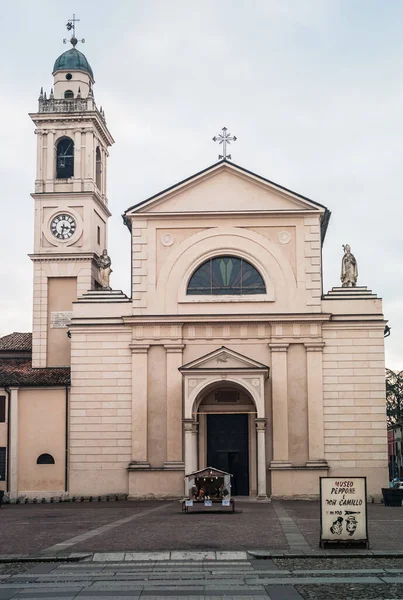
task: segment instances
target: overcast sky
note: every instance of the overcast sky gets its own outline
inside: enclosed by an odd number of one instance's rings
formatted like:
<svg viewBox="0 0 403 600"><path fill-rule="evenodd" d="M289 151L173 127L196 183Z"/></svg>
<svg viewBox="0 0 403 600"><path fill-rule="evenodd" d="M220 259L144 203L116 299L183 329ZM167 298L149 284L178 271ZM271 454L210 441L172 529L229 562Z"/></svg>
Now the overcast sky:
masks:
<svg viewBox="0 0 403 600"><path fill-rule="evenodd" d="M130 236L120 217L126 208L217 161L217 148L211 139L224 125L239 138L231 148L234 162L327 206L333 212L324 247L324 290L339 285L342 244L349 243L359 265L359 285L366 285L384 299L384 312L393 333L386 341L387 367L403 370L402 228L403 224L403 2L399 0L184 0L117 0L107 3L93 0L69 2L15 0L2 4L0 28L2 52L0 66L1 143L0 147L1 195L1 255L0 336L13 331L31 331L32 265L27 254L33 250L33 199L36 152L34 127L26 113L36 111L40 87L51 90L53 61L67 48L62 42L70 9L81 19L76 33L87 40L81 47L95 72L95 101L104 107L108 124L116 142L110 152L108 194L111 212L109 248L113 263L113 287L130 293Z"/></svg>

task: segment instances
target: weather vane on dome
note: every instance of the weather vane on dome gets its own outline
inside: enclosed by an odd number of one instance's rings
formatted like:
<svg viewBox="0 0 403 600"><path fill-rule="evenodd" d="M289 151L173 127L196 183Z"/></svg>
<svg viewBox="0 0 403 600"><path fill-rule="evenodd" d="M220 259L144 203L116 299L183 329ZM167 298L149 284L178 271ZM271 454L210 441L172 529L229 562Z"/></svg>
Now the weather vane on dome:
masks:
<svg viewBox="0 0 403 600"><path fill-rule="evenodd" d="M75 24L81 20L77 18L76 18L74 13L72 18L67 21L66 27L69 32L72 31L72 36L70 40L64 38L63 41L64 44L70 41L74 48L76 46L78 42L85 43L85 39L83 38L80 40L77 39L75 33Z"/></svg>
<svg viewBox="0 0 403 600"><path fill-rule="evenodd" d="M236 141L237 137L232 135L228 132L226 127L222 127L222 133L215 136L211 139L215 142L217 141L223 145L223 154L219 154L218 158L220 159L227 160L225 159L231 160L231 154L227 154L227 144L230 144L231 141Z"/></svg>

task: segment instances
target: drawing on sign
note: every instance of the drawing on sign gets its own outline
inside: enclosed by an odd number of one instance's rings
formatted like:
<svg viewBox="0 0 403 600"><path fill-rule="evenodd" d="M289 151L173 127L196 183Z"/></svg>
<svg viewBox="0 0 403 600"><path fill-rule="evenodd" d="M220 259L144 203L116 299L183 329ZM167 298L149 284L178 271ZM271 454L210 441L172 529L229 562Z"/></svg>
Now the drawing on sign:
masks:
<svg viewBox="0 0 403 600"><path fill-rule="evenodd" d="M343 519L342 517L338 517L333 523L331 527L330 526L330 530L332 534L341 535L343 529L342 525L343 521Z"/></svg>

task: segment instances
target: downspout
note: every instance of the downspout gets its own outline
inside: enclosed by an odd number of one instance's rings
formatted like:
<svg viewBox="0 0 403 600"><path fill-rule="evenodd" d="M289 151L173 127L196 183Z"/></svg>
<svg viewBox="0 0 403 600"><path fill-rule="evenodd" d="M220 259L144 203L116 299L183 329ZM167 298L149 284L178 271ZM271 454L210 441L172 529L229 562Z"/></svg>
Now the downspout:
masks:
<svg viewBox="0 0 403 600"><path fill-rule="evenodd" d="M68 493L68 448L69 436L68 438L69 431L68 427L69 405L68 403L69 399L69 388L66 384L65 391L65 492Z"/></svg>
<svg viewBox="0 0 403 600"><path fill-rule="evenodd" d="M9 484L10 462L9 458L10 456L10 426L11 404L11 392L8 386L4 388L8 396L7 419L7 443L6 466L6 491L9 492Z"/></svg>

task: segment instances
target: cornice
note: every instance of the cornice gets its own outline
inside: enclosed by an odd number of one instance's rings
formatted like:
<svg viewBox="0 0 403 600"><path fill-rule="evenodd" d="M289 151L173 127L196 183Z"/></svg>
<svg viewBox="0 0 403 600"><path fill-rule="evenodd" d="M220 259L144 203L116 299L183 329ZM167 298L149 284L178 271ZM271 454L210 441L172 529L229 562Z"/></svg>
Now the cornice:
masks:
<svg viewBox="0 0 403 600"><path fill-rule="evenodd" d="M107 206L102 200L98 194L94 192L75 192L34 192L30 194L33 199L41 201L46 200L58 200L67 198L72 199L76 199L85 201L87 199L93 200L97 206L101 209L107 217L111 217L112 215Z"/></svg>
<svg viewBox="0 0 403 600"><path fill-rule="evenodd" d="M96 254L94 253L64 253L44 254L36 253L34 254L28 254L29 258L34 262L71 262L71 260L85 262L83 261L95 260Z"/></svg>
<svg viewBox="0 0 403 600"><path fill-rule="evenodd" d="M70 123L74 122L79 123L90 121L108 146L110 146L115 142L107 127L102 121L100 115L95 111L87 111L80 113L29 113L30 117L36 126L45 123L64 123L62 122Z"/></svg>
<svg viewBox="0 0 403 600"><path fill-rule="evenodd" d="M235 211L231 210L223 211L196 211L166 212L139 212L132 215L126 215L126 218L131 220L135 228L135 220L157 220L161 218L182 218L198 216L208 218L217 218L217 216L228 216L229 213L232 216L239 216L252 218L257 216L264 215L279 216L287 218L298 216L305 217L317 217L319 222L320 214L306 209L274 209L272 210L247 210L243 211L239 210Z"/></svg>
<svg viewBox="0 0 403 600"><path fill-rule="evenodd" d="M239 323L256 324L269 323L283 324L290 323L326 323L331 319L331 314L313 313L308 314L291 314L288 316L283 314L273 315L262 314L246 315L228 315L224 314L214 315L153 315L138 315L122 317L125 323L134 325L157 324L162 324L166 325L170 324L181 325L185 324L216 323L236 324Z"/></svg>

